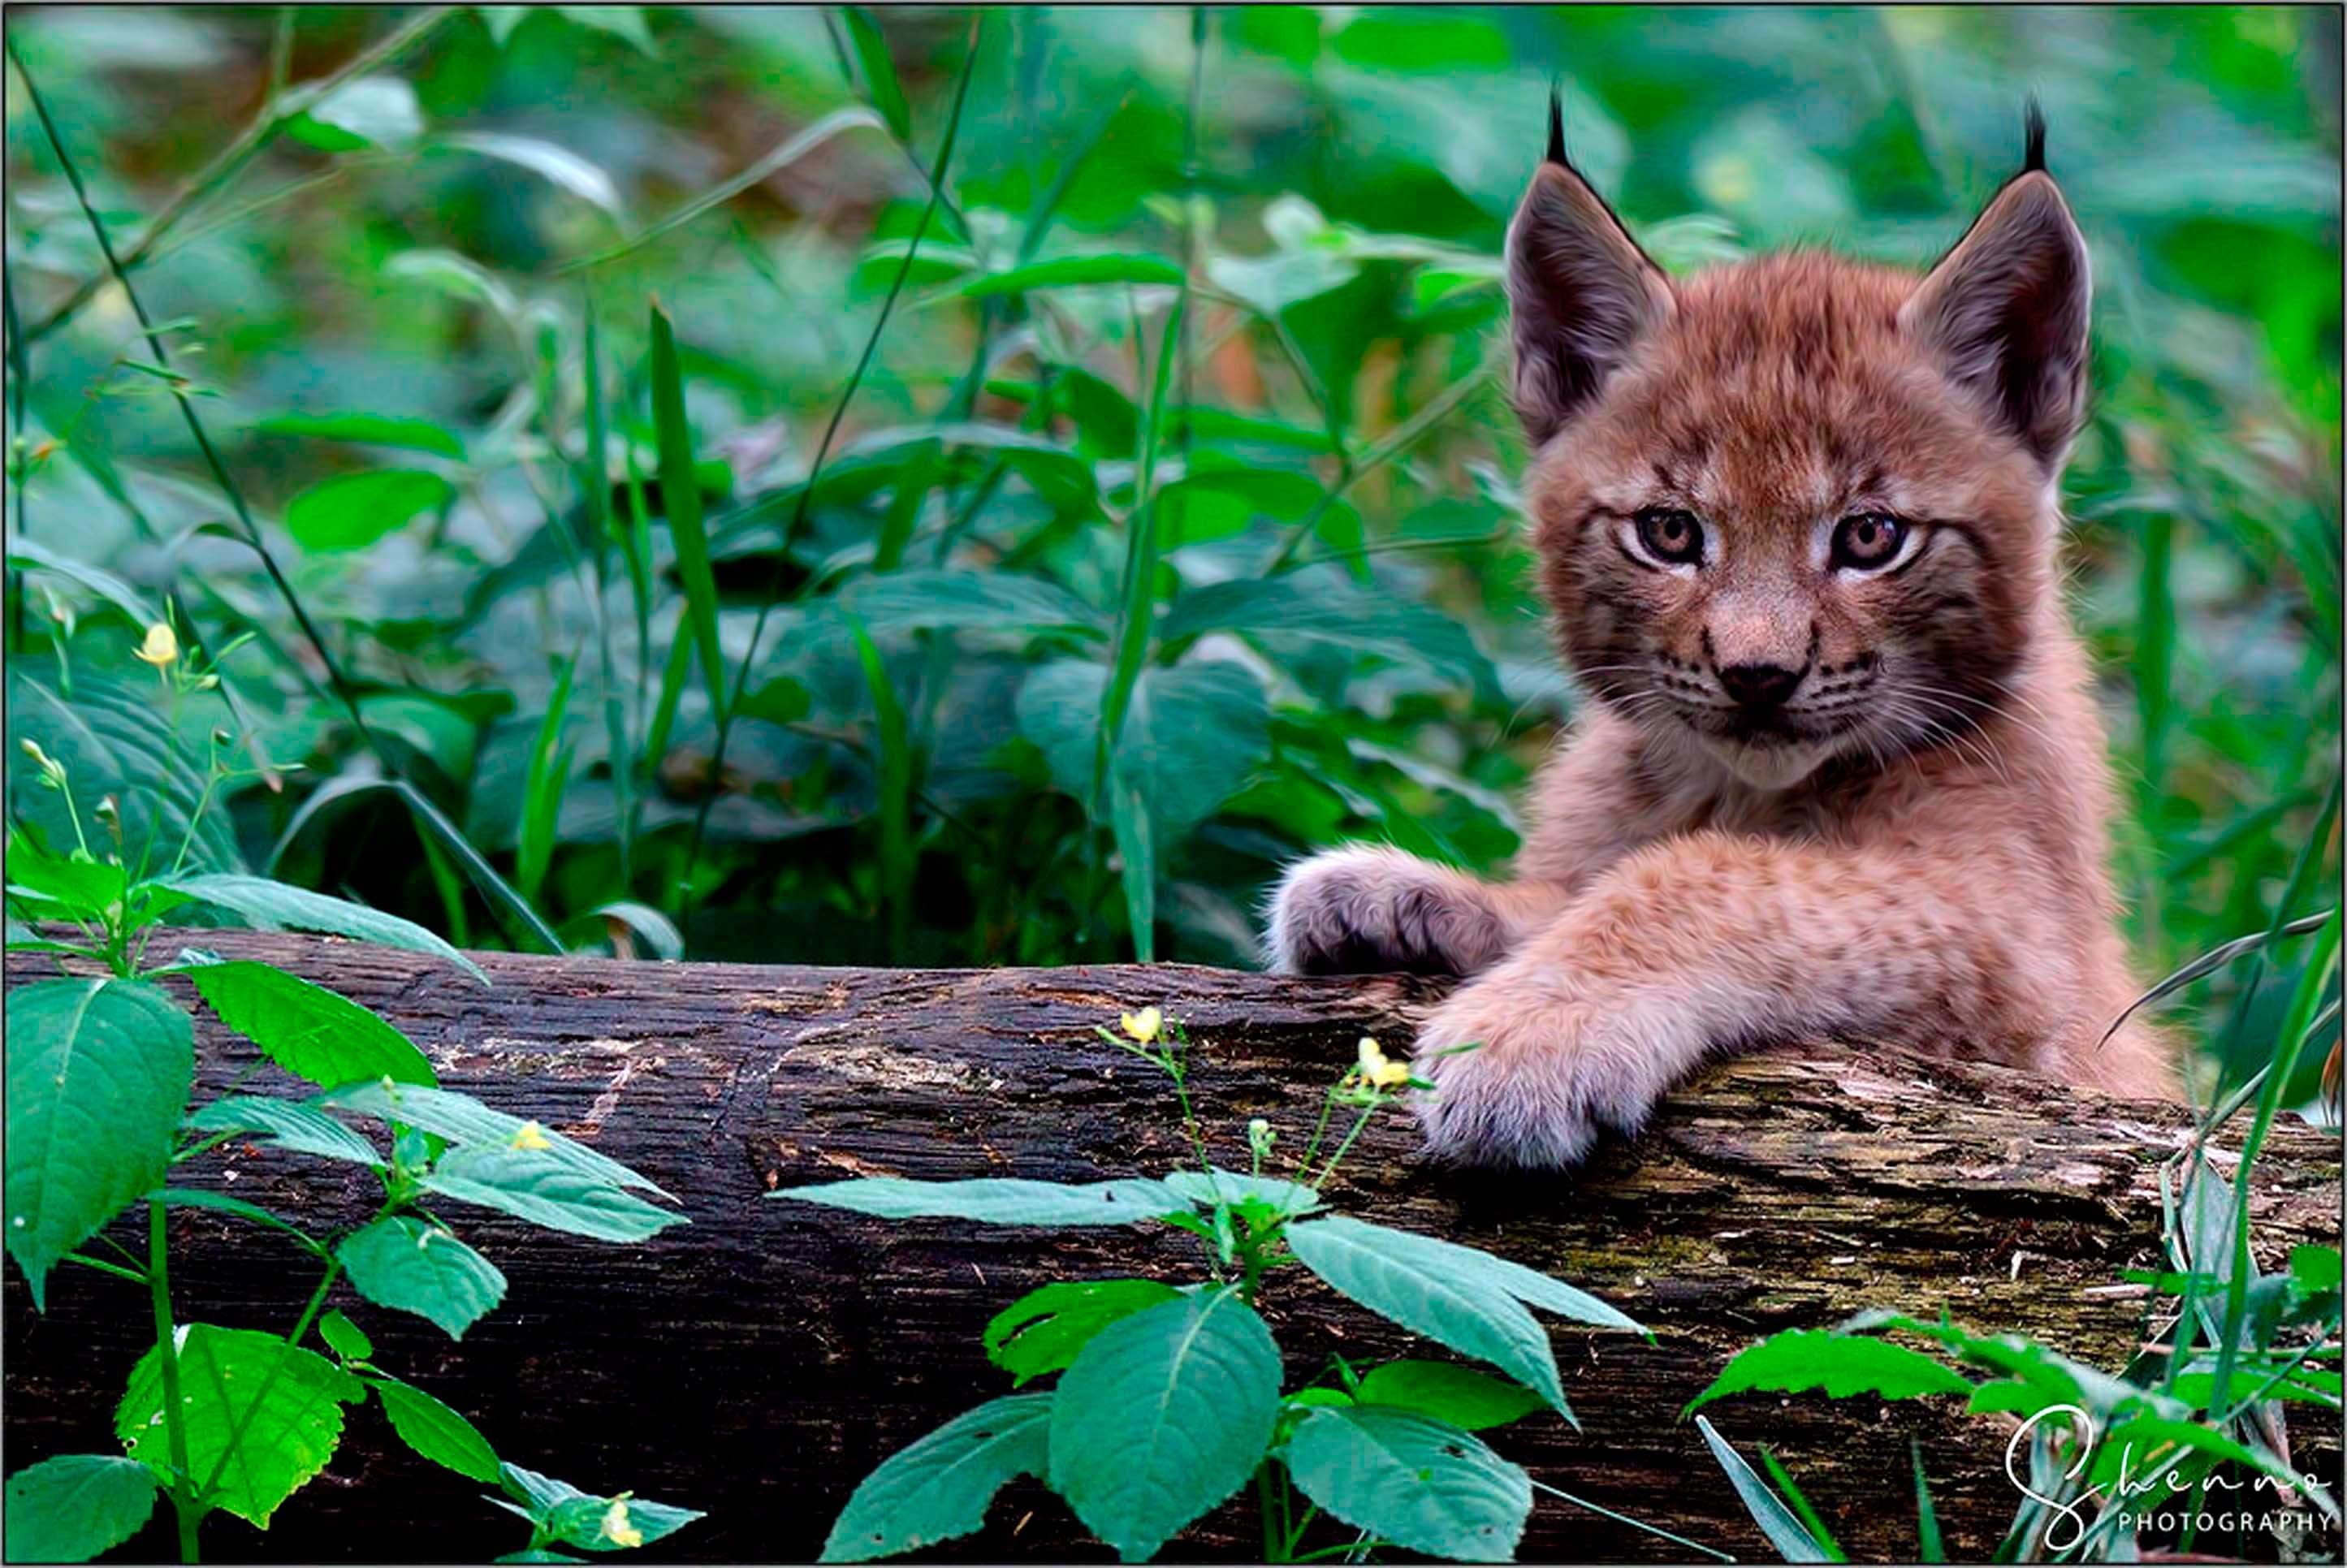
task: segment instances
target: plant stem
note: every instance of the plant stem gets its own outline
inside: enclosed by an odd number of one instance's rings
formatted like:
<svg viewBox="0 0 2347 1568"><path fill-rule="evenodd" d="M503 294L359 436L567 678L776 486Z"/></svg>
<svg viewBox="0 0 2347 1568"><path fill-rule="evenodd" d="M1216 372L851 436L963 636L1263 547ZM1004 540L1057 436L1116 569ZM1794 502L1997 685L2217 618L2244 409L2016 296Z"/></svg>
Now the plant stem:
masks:
<svg viewBox="0 0 2347 1568"><path fill-rule="evenodd" d="M436 7L424 12L317 82L292 91L272 91L258 117L177 194L118 261L108 254L108 272L87 278L64 302L27 331L26 343L36 343L72 318L102 289L109 276L122 278L128 292L127 273L151 259L160 241L202 200L232 179L267 143L282 126L349 81L374 71L456 12L456 7ZM290 47L290 7L282 34L284 45Z"/></svg>
<svg viewBox="0 0 2347 1568"><path fill-rule="evenodd" d="M1264 1542L1265 1562L1269 1563L1288 1563L1287 1544L1278 1529L1274 1491L1273 1462L1267 1456L1257 1467L1255 1477Z"/></svg>
<svg viewBox="0 0 2347 1568"><path fill-rule="evenodd" d="M1380 1098L1366 1106L1324 1167L1317 1180L1310 1184L1317 1194L1333 1175L1343 1158L1384 1101Z"/></svg>
<svg viewBox="0 0 2347 1568"><path fill-rule="evenodd" d="M162 1203L150 1200L149 1260L147 1274L161 1367L166 1415L165 1425L172 1471L171 1498L176 1516L181 1563L198 1563L197 1529L202 1516L191 1490L177 1337L169 1294L167 1210Z"/></svg>

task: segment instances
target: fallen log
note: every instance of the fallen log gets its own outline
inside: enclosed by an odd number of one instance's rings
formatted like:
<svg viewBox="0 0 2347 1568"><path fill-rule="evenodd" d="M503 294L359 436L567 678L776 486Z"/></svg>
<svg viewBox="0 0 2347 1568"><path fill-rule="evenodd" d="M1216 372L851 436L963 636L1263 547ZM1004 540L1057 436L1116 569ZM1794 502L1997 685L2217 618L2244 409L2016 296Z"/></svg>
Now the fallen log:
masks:
<svg viewBox="0 0 2347 1568"><path fill-rule="evenodd" d="M709 1511L647 1555L692 1561L809 1560L857 1480L887 1454L1008 1384L978 1343L989 1315L1046 1279L1139 1273L1194 1278L1195 1249L1162 1228L1050 1233L939 1222L890 1223L764 1198L775 1189L856 1174L1086 1180L1170 1170L1184 1154L1176 1101L1163 1077L1092 1036L1122 1010L1153 1002L1187 1021L1201 1045L1192 1091L1218 1160L1245 1167L1245 1122L1258 1115L1298 1139L1362 1033L1400 1046L1433 989L1406 979L1300 979L1181 967L907 972L479 956L493 989L412 953L308 938L207 931L159 937L277 963L384 1013L426 1050L446 1084L589 1142L676 1194L691 1221L639 1247L607 1247L468 1208L446 1215L511 1277L506 1304L455 1344L424 1321L334 1293L374 1337L377 1361L470 1415L508 1459L574 1482ZM2124 1362L2143 1324L2142 1301L2113 1298L2117 1272L2157 1257L2159 1164L2188 1135L2182 1108L2086 1095L2023 1074L1836 1045L1723 1062L1670 1097L1648 1133L1563 1178L1447 1172L1424 1163L1400 1118L1365 1135L1331 1192L1340 1208L1489 1248L1587 1287L1655 1329L1656 1343L1559 1329L1558 1357L1582 1431L1543 1414L1491 1436L1541 1481L1749 1560L1771 1556L1679 1409L1756 1337L1883 1305L2034 1335L2106 1368ZM1995 1429L1933 1407L1747 1396L1709 1412L1739 1448L1769 1443L1855 1555L1903 1559L1915 1541L1907 1440L1917 1436L1957 1559L1989 1551L2016 1504ZM331 1467L261 1534L224 1514L206 1525L213 1560L475 1561L521 1543L476 1485L407 1453L374 1416L356 1418ZM58 1270L36 1316L13 1267L5 1286L5 1440L11 1471L58 1451L111 1451L110 1412L151 1325L137 1286L88 1270ZM290 1325L316 1276L280 1235L207 1210L172 1214L179 1317L248 1327ZM2252 1210L2261 1263L2339 1235L2339 1142L2295 1125L2278 1128L2257 1168ZM325 1229L363 1220L371 1184L359 1169L232 1143L174 1179L224 1189ZM1342 1354L1432 1353L1296 1274L1266 1294L1293 1383ZM932 1556L1106 1560L1039 1484L1018 1481L997 1502L987 1531ZM1522 1544L1525 1560L1675 1560L1684 1550L1543 1496ZM1169 1547L1169 1557L1252 1558L1260 1542L1249 1501L1227 1507ZM254 1066L254 1049L207 1020L199 1029L202 1099ZM162 1511L124 1557L173 1556ZM11 961L9 985L54 972L46 959Z"/></svg>

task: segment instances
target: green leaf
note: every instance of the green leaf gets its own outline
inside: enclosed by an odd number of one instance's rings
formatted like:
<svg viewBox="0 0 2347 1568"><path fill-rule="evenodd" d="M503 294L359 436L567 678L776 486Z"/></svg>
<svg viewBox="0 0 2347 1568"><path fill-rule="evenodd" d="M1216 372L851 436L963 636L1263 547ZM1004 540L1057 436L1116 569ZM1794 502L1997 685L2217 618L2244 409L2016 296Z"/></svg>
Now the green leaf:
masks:
<svg viewBox="0 0 2347 1568"><path fill-rule="evenodd" d="M2309 1244L2293 1246L2289 1260L2289 1271L2298 1290L2308 1296L2339 1296L2342 1287L2342 1253L2340 1247Z"/></svg>
<svg viewBox="0 0 2347 1568"><path fill-rule="evenodd" d="M397 917L263 877L218 874L174 879L162 885L169 889L242 916L267 929L278 927L337 935L434 955L459 967L487 986L488 978L479 967L434 933Z"/></svg>
<svg viewBox="0 0 2347 1568"><path fill-rule="evenodd" d="M190 1020L159 989L143 982L102 978L40 980L10 989L5 999L6 1077L5 1175L6 1249L25 1271L36 1308L44 1303L46 1274L57 1261L164 1179L194 1075Z"/></svg>
<svg viewBox="0 0 2347 1568"><path fill-rule="evenodd" d="M1354 1397L1359 1403L1410 1409L1471 1432L1508 1424L1543 1407L1542 1398L1525 1387L1450 1363L1408 1359L1378 1366L1363 1375Z"/></svg>
<svg viewBox="0 0 2347 1568"><path fill-rule="evenodd" d="M1945 1563L1947 1558L1935 1507L1923 1465L1919 1440L1911 1440L1911 1451L1918 1518L1919 1562L1925 1563Z"/></svg>
<svg viewBox="0 0 2347 1568"><path fill-rule="evenodd" d="M1711 1425L1706 1417L1696 1416L1696 1425L1751 1517L1774 1548L1788 1563L1828 1563L1832 1556L1815 1540L1788 1508Z"/></svg>
<svg viewBox="0 0 2347 1568"><path fill-rule="evenodd" d="M609 173L571 150L541 139L497 132L469 131L446 134L437 138L439 146L477 153L534 172L554 186L602 210L624 229L630 223L627 207ZM450 456L462 457L461 450Z"/></svg>
<svg viewBox="0 0 2347 1568"><path fill-rule="evenodd" d="M417 1454L460 1474L494 1485L500 1480L500 1462L490 1444L464 1416L433 1396L397 1379L385 1377L365 1378L383 1404L396 1434Z"/></svg>
<svg viewBox="0 0 2347 1568"><path fill-rule="evenodd" d="M1571 1422L1546 1332L1524 1307L1524 1301L1606 1327L1638 1328L1633 1321L1598 1300L1533 1271L1475 1249L1337 1215L1290 1225L1285 1234L1291 1248L1305 1264L1343 1295L1463 1355L1491 1363L1539 1394Z"/></svg>
<svg viewBox="0 0 2347 1568"><path fill-rule="evenodd" d="M1281 1216L1311 1213L1323 1205L1319 1194L1307 1184L1284 1179L1255 1175L1213 1167L1209 1173L1178 1169L1163 1178L1164 1184L1196 1204L1206 1204L1259 1203Z"/></svg>
<svg viewBox="0 0 2347 1568"><path fill-rule="evenodd" d="M11 569L47 570L77 583L114 606L141 630L161 620L160 614L137 589L118 577L97 567L54 550L39 541L12 533L5 542L6 562Z"/></svg>
<svg viewBox="0 0 2347 1568"><path fill-rule="evenodd" d="M1153 1280L1135 1278L1051 1283L1030 1292L992 1317L983 1332L983 1345L991 1362L1014 1375L1015 1387L1069 1366L1086 1342L1110 1324L1141 1310L1178 1297L1174 1288Z"/></svg>
<svg viewBox="0 0 2347 1568"><path fill-rule="evenodd" d="M555 5L555 12L572 24L623 39L646 56L656 56L656 51L641 5Z"/></svg>
<svg viewBox="0 0 2347 1568"><path fill-rule="evenodd" d="M286 503L284 525L296 542L313 552L337 552L361 548L409 524L417 517L442 507L454 498L454 490L446 477L418 469L386 469L334 477L305 488Z"/></svg>
<svg viewBox="0 0 2347 1568"><path fill-rule="evenodd" d="M889 1219L923 1218L962 1219L997 1225L1072 1226L1136 1224L1191 1207L1187 1201L1160 1183L1143 1179L1124 1179L1081 1184L999 1178L936 1182L877 1176L781 1190L771 1196L846 1209Z"/></svg>
<svg viewBox="0 0 2347 1568"><path fill-rule="evenodd" d="M317 1098L316 1103L415 1126L456 1143L506 1148L527 1147L585 1177L611 1185L638 1188L663 1197L672 1196L634 1170L561 1134L518 1117L489 1108L468 1095L440 1089L377 1082L353 1083Z"/></svg>
<svg viewBox="0 0 2347 1568"><path fill-rule="evenodd" d="M1340 647L1415 665L1460 682L1488 701L1500 698L1497 673L1461 622L1425 606L1362 588L1335 567L1323 565L1269 578L1235 579L1186 591L1165 614L1159 630L1167 642L1222 630Z"/></svg>
<svg viewBox="0 0 2347 1568"><path fill-rule="evenodd" d="M339 1442L343 1424L343 1405L364 1398L364 1385L321 1355L288 1345L274 1334L193 1324L180 1328L179 1369L188 1461L200 1482L220 1468L217 1505L265 1529L275 1511L294 1491L323 1471ZM161 1346L150 1348L135 1367L116 1416L116 1430L129 1453L159 1475L169 1473L170 1448L165 1413ZM243 1433L231 1455L231 1437L241 1426Z"/></svg>
<svg viewBox="0 0 2347 1568"><path fill-rule="evenodd" d="M507 1279L497 1266L451 1233L412 1217L398 1215L379 1218L342 1241L336 1252L355 1290L375 1304L425 1317L457 1340L472 1324L497 1307L507 1290Z"/></svg>
<svg viewBox="0 0 2347 1568"><path fill-rule="evenodd" d="M291 437L329 440L425 452L462 462L467 455L461 438L437 424L423 418L353 411L319 414L284 414L255 422L251 427L255 433Z"/></svg>
<svg viewBox="0 0 2347 1568"><path fill-rule="evenodd" d="M192 965L180 970L224 1024L257 1045L285 1071L326 1089L357 1080L388 1077L401 1082L431 1085L437 1081L430 1063L405 1034L373 1011L329 989L260 961L239 960Z"/></svg>
<svg viewBox="0 0 2347 1568"><path fill-rule="evenodd" d="M1269 712L1262 687L1253 674L1235 664L1191 661L1176 666L1146 666L1136 679L1112 763L1112 773L1145 807L1156 845L1169 848L1243 786L1270 754ZM1043 752L1057 787L1081 802L1092 799L1095 750L1108 672L1103 665L1071 659L1030 671L1016 700L1020 730Z"/></svg>
<svg viewBox="0 0 2347 1568"><path fill-rule="evenodd" d="M232 1132L265 1133L272 1141L271 1146L381 1168L385 1163L378 1150L361 1135L313 1105L262 1096L226 1096L205 1104L188 1120L187 1126L202 1132Z"/></svg>
<svg viewBox="0 0 2347 1568"><path fill-rule="evenodd" d="M526 1504L530 1517L547 1526L558 1541L587 1550L603 1552L620 1550L621 1544L604 1534L611 1504L621 1498L591 1495L564 1481L508 1463L499 1467L506 1490ZM625 1498L632 1527L641 1532L644 1544L651 1544L704 1513L630 1496Z"/></svg>
<svg viewBox="0 0 2347 1568"><path fill-rule="evenodd" d="M1411 1551L1465 1562L1512 1562L1532 1504L1529 1476L1463 1430L1417 1412L1366 1405L1313 1409L1296 1425L1282 1455L1296 1485L1313 1502L1346 1523Z"/></svg>
<svg viewBox="0 0 2347 1568"><path fill-rule="evenodd" d="M579 1171L545 1151L468 1145L449 1150L420 1180L424 1188L460 1201L494 1208L551 1229L611 1242L638 1242L686 1220Z"/></svg>
<svg viewBox="0 0 2347 1568"><path fill-rule="evenodd" d="M529 753L517 845L517 879L520 895L526 900L536 900L551 863L560 805L569 780L572 749L561 744L577 660L562 661Z"/></svg>
<svg viewBox="0 0 2347 1568"><path fill-rule="evenodd" d="M686 615L699 652L713 715L727 712L725 669L719 639L717 596L697 478L672 323L656 301L651 311L651 386L659 447L661 492L686 598Z"/></svg>
<svg viewBox="0 0 2347 1568"><path fill-rule="evenodd" d="M1927 1355L1871 1336L1799 1329L1781 1331L1736 1355L1708 1388L1681 1411L1682 1417L1719 1398L1752 1390L1791 1392L1821 1391L1832 1399L1869 1394L1893 1400L1935 1394L1971 1394L1975 1385Z"/></svg>
<svg viewBox="0 0 2347 1568"><path fill-rule="evenodd" d="M10 660L7 668L7 727L12 739L32 737L69 771L75 792L84 809L108 794L117 798L124 843L136 854L141 846L190 845L187 868L199 871L242 871L244 864L228 812L204 806L210 783L201 762L159 710L159 682L124 683L77 665L70 700L27 673L33 661ZM20 784L34 769L9 769L12 818L45 828L50 845L74 842L61 794Z"/></svg>
<svg viewBox="0 0 2347 1568"><path fill-rule="evenodd" d="M414 87L403 78L368 75L345 83L290 122L291 135L327 151L347 151L373 146L398 151L412 147L424 132L424 119Z"/></svg>
<svg viewBox="0 0 2347 1568"><path fill-rule="evenodd" d="M1279 1413L1279 1351L1262 1318L1232 1290L1205 1289L1122 1318L1093 1337L1062 1376L1052 1397L1047 1479L1087 1527L1129 1562L1145 1561L1180 1530L1236 1492L1261 1462Z"/></svg>
<svg viewBox="0 0 2347 1568"><path fill-rule="evenodd" d="M965 297L987 297L1047 288L1082 285L1153 285L1178 288L1184 276L1179 264L1162 256L1145 253L1118 253L1059 257L1037 261L971 278L958 291Z"/></svg>
<svg viewBox="0 0 2347 1568"><path fill-rule="evenodd" d="M2157 1468L2173 1449L2186 1449L2207 1456L2210 1461L2239 1464L2306 1497L2335 1522L2341 1516L2339 1505L2318 1481L2291 1469L2261 1445L2244 1444L2217 1430L2191 1421L2154 1415L2137 1415L2109 1429L2098 1447L2086 1484L2109 1490L2123 1477L2141 1477Z"/></svg>
<svg viewBox="0 0 2347 1568"><path fill-rule="evenodd" d="M1042 1475L1047 1465L1047 1435L1054 1396L1048 1393L999 1398L963 1414L890 1456L860 1482L828 1534L820 1562L868 1562L973 1532L982 1526L987 1508L1004 1484L1020 1474Z"/></svg>
<svg viewBox="0 0 2347 1568"><path fill-rule="evenodd" d="M909 147L911 138L910 108L876 16L865 6L847 6L843 12L848 36L865 82L869 98L897 141Z"/></svg>
<svg viewBox="0 0 2347 1568"><path fill-rule="evenodd" d="M337 1307L325 1312L318 1325L320 1336L338 1358L345 1362L369 1359L374 1354L372 1341L357 1325ZM495 1481L493 1470L491 1474L481 1479Z"/></svg>
<svg viewBox="0 0 2347 1568"><path fill-rule="evenodd" d="M128 1540L151 1516L159 1481L138 1460L108 1455L58 1455L10 1475L5 1484L5 1556L9 1563L81 1563Z"/></svg>
<svg viewBox="0 0 2347 1568"><path fill-rule="evenodd" d="M128 884L126 873L119 864L75 859L48 853L21 830L12 829L8 836L6 861L7 890L13 896L64 906L62 911L35 910L41 918L66 912L95 920L124 901Z"/></svg>
<svg viewBox="0 0 2347 1568"><path fill-rule="evenodd" d="M1095 637L1104 635L1100 615L1081 600L1047 580L1002 573L913 569L860 578L839 594L838 601L876 635L900 634L919 630L956 629L1031 635L1049 631L1073 630Z"/></svg>

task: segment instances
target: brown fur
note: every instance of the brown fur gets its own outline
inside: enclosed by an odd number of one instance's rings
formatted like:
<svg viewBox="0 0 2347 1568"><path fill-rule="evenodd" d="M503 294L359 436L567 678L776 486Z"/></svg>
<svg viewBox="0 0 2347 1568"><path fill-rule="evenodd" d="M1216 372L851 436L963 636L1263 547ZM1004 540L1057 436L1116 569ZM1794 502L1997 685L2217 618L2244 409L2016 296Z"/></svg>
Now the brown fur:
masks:
<svg viewBox="0 0 2347 1568"><path fill-rule="evenodd" d="M1509 883L1487 883L1389 849L1344 848L1293 866L1274 901L1270 941L1276 964L1303 971L1406 968L1473 977L1437 1010L1419 1041L1422 1119L1438 1151L1496 1163L1570 1163L1604 1126L1634 1131L1659 1094L1710 1050L1833 1035L2005 1063L2134 1094L2172 1092L2166 1050L2143 1028L2098 1040L2137 990L2114 927L2103 733L2057 591L2057 475L2083 395L2085 252L2049 176L2018 176L1929 278L1811 253L1769 256L1666 283L1574 171L1554 162L1540 169L1510 239L1521 404L1538 448L1526 485L1542 573L1565 655L1597 700L1537 782L1532 825ZM1885 570L1840 567L1829 544L1839 520L1864 513L1903 518L1919 544ZM1636 519L1663 508L1692 515L1708 540L1698 564L1653 555ZM1778 707L1737 702L1738 671L1799 680Z"/></svg>

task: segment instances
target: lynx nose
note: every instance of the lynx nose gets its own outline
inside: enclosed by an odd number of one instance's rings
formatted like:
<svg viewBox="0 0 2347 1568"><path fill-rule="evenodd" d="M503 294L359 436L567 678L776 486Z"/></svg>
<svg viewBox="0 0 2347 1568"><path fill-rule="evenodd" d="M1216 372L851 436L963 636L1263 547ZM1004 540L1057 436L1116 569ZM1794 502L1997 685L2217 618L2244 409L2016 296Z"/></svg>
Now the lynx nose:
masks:
<svg viewBox="0 0 2347 1568"><path fill-rule="evenodd" d="M1767 663L1731 664L1717 669L1717 677L1729 696L1743 708L1758 710L1777 707L1791 695L1803 678L1804 671Z"/></svg>

